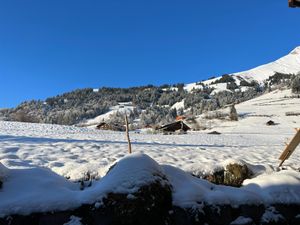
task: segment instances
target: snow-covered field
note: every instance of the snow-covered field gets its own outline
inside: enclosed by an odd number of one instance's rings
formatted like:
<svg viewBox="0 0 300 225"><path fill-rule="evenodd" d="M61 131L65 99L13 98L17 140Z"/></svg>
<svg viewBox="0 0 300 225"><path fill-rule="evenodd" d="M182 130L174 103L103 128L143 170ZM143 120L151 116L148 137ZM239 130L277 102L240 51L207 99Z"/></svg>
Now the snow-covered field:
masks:
<svg viewBox="0 0 300 225"><path fill-rule="evenodd" d="M295 134L294 128L300 127L300 116L285 116L285 112L293 112L300 111L300 98L284 98L290 95L290 90L283 90L270 93L236 106L238 113L242 116L238 122L224 121L210 121L211 129L219 131L222 135L207 135L208 131L194 132L184 135L140 134L132 132L131 137L134 152L146 153L158 162L175 166L187 171L202 171L209 170L229 159L241 159L251 164L276 167L279 163L278 158L284 147L284 143ZM77 179L81 177L83 173L89 170L95 172L102 176L113 162L127 154L127 142L124 133L120 132L106 131L66 126L9 122L1 122L0 123L0 161L9 168L37 166L47 167L61 175ZM296 150L292 156L284 165L295 167L299 167L300 150ZM266 127L265 122L272 120L279 125Z"/></svg>
<svg viewBox="0 0 300 225"><path fill-rule="evenodd" d="M235 122L227 121L211 121L211 130L217 130L222 135L209 135L207 130L199 132L190 132L186 135L166 135L158 134L130 133L134 153L144 153L148 155L160 164L167 164L195 174L206 174L221 166L226 162L233 160L242 160L248 163L257 174L264 173L265 179L260 178L255 182L267 186L282 179L283 183L293 182L300 185L300 172L285 173L281 178L280 173L276 172L279 162L278 158L284 148L284 143L295 134L294 128L300 127L300 116L286 116L285 112L300 112L300 98L290 98L290 90L283 90L270 93L236 106L238 112L241 116L239 121ZM127 155L127 141L124 133L75 127L44 124L36 124L0 121L0 162L10 169L21 169L25 171L37 167L46 167L63 176L76 180L82 178L87 171L100 177L104 176L111 165L116 161ZM300 147L298 147L292 156L284 165L289 169L299 170ZM172 172L172 167L165 167L169 174L176 174L180 175L178 171ZM272 126L266 126L267 120L272 120L278 125ZM174 183L181 185L178 178L172 178ZM295 201L300 201L300 193L296 194ZM68 192L66 196L66 205L68 199L72 192ZM77 188L69 184L66 184L72 190ZM179 199L185 194L178 192ZM245 181L245 184L251 184L251 180ZM44 183L46 189L50 181ZM245 187L251 190L251 185ZM52 195L59 195L59 193L52 193ZM61 195L66 193L62 190ZM59 181L64 183L63 179ZM2 193L0 189L0 198Z"/></svg>

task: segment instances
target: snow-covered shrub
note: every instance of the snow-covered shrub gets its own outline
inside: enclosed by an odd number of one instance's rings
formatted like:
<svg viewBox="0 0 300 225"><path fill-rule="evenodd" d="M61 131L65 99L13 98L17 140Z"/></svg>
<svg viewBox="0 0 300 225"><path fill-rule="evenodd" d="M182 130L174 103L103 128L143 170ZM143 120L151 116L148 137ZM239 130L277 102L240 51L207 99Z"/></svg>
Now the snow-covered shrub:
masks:
<svg viewBox="0 0 300 225"><path fill-rule="evenodd" d="M274 75L269 77L267 80L267 81L271 86L280 84L285 83L287 84L294 75L292 74L286 74L277 72L276 71Z"/></svg>
<svg viewBox="0 0 300 225"><path fill-rule="evenodd" d="M227 83L227 87L226 85L227 89L232 90L238 89L238 86L237 85L234 81L232 82Z"/></svg>
<svg viewBox="0 0 300 225"><path fill-rule="evenodd" d="M0 188L1 190L4 181L8 176L9 171L8 168L6 168L0 161Z"/></svg>
<svg viewBox="0 0 300 225"><path fill-rule="evenodd" d="M230 120L234 121L238 121L238 115L235 107L233 103L230 108L230 111L229 116Z"/></svg>
<svg viewBox="0 0 300 225"><path fill-rule="evenodd" d="M229 114L219 111L211 111L213 112L209 112L204 115L204 118L208 120L217 119L224 120L228 115Z"/></svg>
<svg viewBox="0 0 300 225"><path fill-rule="evenodd" d="M292 87L292 92L296 94L299 94L300 92L300 74L299 74L292 80L291 89Z"/></svg>
<svg viewBox="0 0 300 225"><path fill-rule="evenodd" d="M223 83L225 83L234 82L235 80L231 75L225 74L223 75L222 76L222 77L214 82L212 82L212 84Z"/></svg>
<svg viewBox="0 0 300 225"><path fill-rule="evenodd" d="M214 170L207 174L192 174L205 179L215 184L219 184L229 186L236 187L240 187L242 184L244 180L248 179L252 176L253 172L249 169L246 163L242 161L230 160L226 160L222 166L217 166Z"/></svg>
<svg viewBox="0 0 300 225"><path fill-rule="evenodd" d="M250 170L248 168L246 164L241 165L237 163L232 163L234 164L230 164L225 167L224 178L224 184L227 185L237 187L241 186L244 180L250 178L251 174Z"/></svg>

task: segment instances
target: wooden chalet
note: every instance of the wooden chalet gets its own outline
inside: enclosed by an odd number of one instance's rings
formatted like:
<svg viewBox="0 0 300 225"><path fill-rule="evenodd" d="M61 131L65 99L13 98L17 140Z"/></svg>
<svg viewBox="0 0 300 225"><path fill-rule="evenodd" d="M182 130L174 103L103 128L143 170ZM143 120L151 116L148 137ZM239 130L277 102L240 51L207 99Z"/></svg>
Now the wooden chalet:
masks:
<svg viewBox="0 0 300 225"><path fill-rule="evenodd" d="M295 8L296 7L300 7L300 0L288 0L288 3L289 7Z"/></svg>
<svg viewBox="0 0 300 225"><path fill-rule="evenodd" d="M183 121L176 121L176 122L162 126L163 127L158 128L158 130L165 132L169 132L182 131L187 132L185 131L190 130L190 127L186 125Z"/></svg>

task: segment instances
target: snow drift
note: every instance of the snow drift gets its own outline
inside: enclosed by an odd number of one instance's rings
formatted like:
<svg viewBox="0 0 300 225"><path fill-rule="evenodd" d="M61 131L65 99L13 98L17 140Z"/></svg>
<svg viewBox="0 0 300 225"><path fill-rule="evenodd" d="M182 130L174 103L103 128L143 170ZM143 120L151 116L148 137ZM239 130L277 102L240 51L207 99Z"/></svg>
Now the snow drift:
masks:
<svg viewBox="0 0 300 225"><path fill-rule="evenodd" d="M260 204L268 205L280 203L291 204L300 204L300 173L295 171L285 171L275 172L266 176L262 175L244 182L244 186L240 188L236 188L219 185L215 185L207 181L195 177L177 168L166 165L160 165L147 155L138 153L127 156L117 162L103 178L97 181L93 181L92 186L80 191L79 183L73 183L45 168L7 169L3 165L1 171L9 171L9 176L3 184L3 188L0 192L0 217L13 214L29 214L35 212L45 212L66 210L78 207L83 204L92 204L98 202L101 206L101 201L110 193L128 194L128 198L134 198L134 194L138 192L140 188L157 182L163 186L168 185L172 186L173 204L183 208L198 208L199 204L222 205L226 204L237 207L243 204L262 205Z"/></svg>

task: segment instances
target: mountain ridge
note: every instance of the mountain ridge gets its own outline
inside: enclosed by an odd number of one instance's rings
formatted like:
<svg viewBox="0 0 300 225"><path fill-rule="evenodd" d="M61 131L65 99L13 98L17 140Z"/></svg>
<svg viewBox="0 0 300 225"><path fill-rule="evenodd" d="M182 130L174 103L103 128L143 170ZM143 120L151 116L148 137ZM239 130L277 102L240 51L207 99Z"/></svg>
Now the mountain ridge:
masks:
<svg viewBox="0 0 300 225"><path fill-rule="evenodd" d="M233 76L238 83L240 77L249 82L253 81L257 82L261 84L267 79L271 76L275 74L276 72L280 73L289 74L296 74L300 72L300 46L298 46L291 51L287 55L283 56L276 60L253 68L248 70L233 73L229 73L229 75ZM192 83L186 84L186 90L190 91L194 88L197 88L196 82ZM216 80L221 78L221 76L210 79L203 82L204 84L209 85Z"/></svg>
<svg viewBox="0 0 300 225"><path fill-rule="evenodd" d="M262 81L266 79L276 72L288 74L294 74L299 72L300 70L300 46L299 46L294 49L288 54L272 62L256 67L252 69L240 72L234 73L232 74L235 76L240 76L247 79L251 79L256 78L257 81ZM260 77L257 76L258 73Z"/></svg>
<svg viewBox="0 0 300 225"><path fill-rule="evenodd" d="M219 109L229 104L241 102L251 99L279 86L290 86L292 81L300 71L300 46L294 49L288 54L274 61L254 68L249 70L225 75L194 83L156 86L151 85L131 88L91 88L79 89L56 96L48 98L44 101L30 101L24 102L12 109L0 110L0 119L4 120L73 125L92 119L104 114L109 115L109 117L105 117L109 122L118 123L122 122L121 110L116 110L116 106L121 102L131 102L133 107L130 114L130 118L131 122L138 121L137 127L166 123L174 120L177 115L187 114L196 116L204 112ZM117 113L108 113L113 109Z"/></svg>

